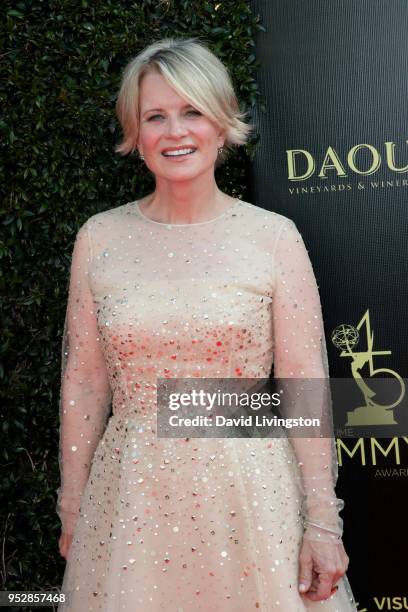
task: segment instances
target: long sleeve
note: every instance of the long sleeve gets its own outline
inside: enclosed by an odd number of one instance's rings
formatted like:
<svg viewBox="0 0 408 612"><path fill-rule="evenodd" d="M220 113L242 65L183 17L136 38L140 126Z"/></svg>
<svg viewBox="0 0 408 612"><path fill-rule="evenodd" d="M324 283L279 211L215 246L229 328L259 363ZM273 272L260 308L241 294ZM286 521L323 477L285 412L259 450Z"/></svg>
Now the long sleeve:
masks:
<svg viewBox="0 0 408 612"><path fill-rule="evenodd" d="M112 396L97 326L93 299L89 283L90 244L88 222L82 225L77 234L72 255L69 290L63 333L61 361L61 384L59 405L60 427L59 452L59 461L61 485L58 490L57 510L64 533L72 533L79 512L81 497L87 482L95 449L103 433Z"/></svg>
<svg viewBox="0 0 408 612"><path fill-rule="evenodd" d="M293 428L288 435L295 452L300 489L303 493L302 512L306 527L305 536L314 540L331 541L342 535L343 522L339 514L344 506L344 501L336 497L335 488L338 476L338 465L335 448L326 343L320 298L313 269L303 240L294 222L286 218L281 226L275 249L274 268L276 272L273 305L274 361L274 377L283 381L287 394L286 408L287 416L319 417L321 426L308 437L305 428L299 437Z"/></svg>

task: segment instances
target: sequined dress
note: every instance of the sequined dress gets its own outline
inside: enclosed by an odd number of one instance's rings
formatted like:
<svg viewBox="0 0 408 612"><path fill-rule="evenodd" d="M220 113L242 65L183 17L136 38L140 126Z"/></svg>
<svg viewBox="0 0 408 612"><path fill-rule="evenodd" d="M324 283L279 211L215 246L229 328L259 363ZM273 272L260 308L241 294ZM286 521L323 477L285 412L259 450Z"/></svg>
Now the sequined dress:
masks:
<svg viewBox="0 0 408 612"><path fill-rule="evenodd" d="M337 512L343 505L327 482L336 483L337 465L333 448L315 464L315 472L303 476L288 439L202 438L158 438L156 434L157 377L268 378L273 362L275 377L327 376L327 359L318 289L304 242L293 221L281 215L237 199L227 211L212 220L193 224L166 224L145 217L136 201L93 215L79 228L73 250L62 352L62 377L60 407L60 459L61 478L57 508L65 533L74 533L61 589L70 599L57 609L66 612L161 612L248 612L252 610L291 612L347 612L357 610L346 575L339 582L338 592L323 602L311 602L298 592L298 555L302 539L301 503L308 498L311 508L328 509L327 516L316 514L318 520L337 526L342 522Z"/></svg>

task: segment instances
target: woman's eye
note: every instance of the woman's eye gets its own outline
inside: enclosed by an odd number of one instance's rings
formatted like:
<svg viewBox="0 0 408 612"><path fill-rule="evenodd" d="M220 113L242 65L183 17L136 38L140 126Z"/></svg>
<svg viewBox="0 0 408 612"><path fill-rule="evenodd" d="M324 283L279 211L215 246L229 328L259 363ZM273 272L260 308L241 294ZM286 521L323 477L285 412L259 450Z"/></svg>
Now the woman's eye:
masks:
<svg viewBox="0 0 408 612"><path fill-rule="evenodd" d="M188 115L191 114L195 116L198 116L202 114L202 113L197 110L193 109L186 111L187 116ZM146 120L149 121L155 120L158 118L163 118L163 115L161 114L156 114L151 116Z"/></svg>

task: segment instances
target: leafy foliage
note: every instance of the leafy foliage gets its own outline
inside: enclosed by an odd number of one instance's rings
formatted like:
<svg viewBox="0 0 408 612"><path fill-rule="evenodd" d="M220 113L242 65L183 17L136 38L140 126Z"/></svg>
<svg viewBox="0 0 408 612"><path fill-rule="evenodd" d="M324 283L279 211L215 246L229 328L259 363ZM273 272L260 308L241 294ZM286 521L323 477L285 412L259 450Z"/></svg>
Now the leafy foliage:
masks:
<svg viewBox="0 0 408 612"><path fill-rule="evenodd" d="M122 136L114 107L123 68L129 60L148 44L162 38L200 36L229 68L242 108L249 111L261 99L254 74L257 66L254 50L256 32L263 28L244 0L207 1L203 0L58 0L7 0L3 10L1 37L4 51L0 57L4 85L0 95L8 110L0 120L2 162L0 172L2 234L0 238L2 321L0 376L2 385L1 458L2 560L0 564L2 587L11 590L53 590L60 585L65 562L58 554L59 520L55 510L58 481L58 412L61 339L66 303L71 252L76 230L91 214L130 202L153 189L153 178L135 154L123 158L113 151ZM246 197L248 163L257 139L217 169L216 179L220 188L234 196Z"/></svg>

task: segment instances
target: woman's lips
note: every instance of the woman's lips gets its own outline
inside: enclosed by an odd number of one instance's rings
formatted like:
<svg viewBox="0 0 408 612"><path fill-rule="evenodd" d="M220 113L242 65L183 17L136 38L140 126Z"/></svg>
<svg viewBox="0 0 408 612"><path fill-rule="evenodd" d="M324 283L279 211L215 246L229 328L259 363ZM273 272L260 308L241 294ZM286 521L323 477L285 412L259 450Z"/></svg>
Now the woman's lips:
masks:
<svg viewBox="0 0 408 612"><path fill-rule="evenodd" d="M162 156L166 158L171 160L184 159L194 154L196 150L192 150L192 151L184 153L179 153L175 155L173 154L167 154L162 153Z"/></svg>

